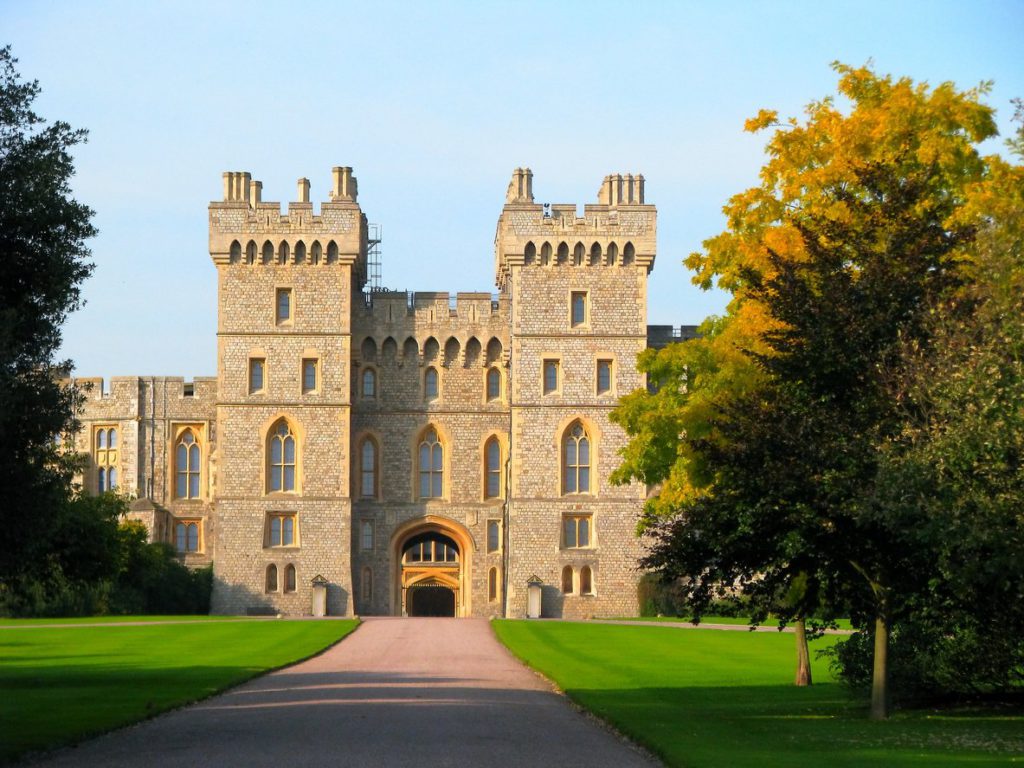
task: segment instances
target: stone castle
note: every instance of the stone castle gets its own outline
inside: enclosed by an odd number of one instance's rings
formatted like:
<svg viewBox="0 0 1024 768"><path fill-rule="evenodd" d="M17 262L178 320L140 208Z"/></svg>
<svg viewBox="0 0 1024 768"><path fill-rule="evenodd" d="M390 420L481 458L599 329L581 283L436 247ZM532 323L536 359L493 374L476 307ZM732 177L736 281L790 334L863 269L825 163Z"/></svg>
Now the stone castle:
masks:
<svg viewBox="0 0 1024 768"><path fill-rule="evenodd" d="M306 178L284 216L278 203L261 200L262 185L247 173L224 173L224 199L209 205L209 247L219 285L216 378L126 377L91 381L77 446L91 458L82 483L98 492L116 487L132 495L132 516L145 522L153 539L172 543L188 565L214 565L213 612L310 614L315 582L326 587L329 614L524 616L529 579L542 581L542 615L566 617L636 615L639 544L634 530L647 490L639 485L614 486L607 481L627 437L608 417L619 396L646 385L634 362L649 340L658 346L672 336L670 327L646 327L647 280L656 256L656 208L644 202L644 177L609 175L580 217L575 206L534 203L531 170L515 169L494 236L497 294L366 291L371 238L350 167L334 168L330 196L315 213Z"/></svg>

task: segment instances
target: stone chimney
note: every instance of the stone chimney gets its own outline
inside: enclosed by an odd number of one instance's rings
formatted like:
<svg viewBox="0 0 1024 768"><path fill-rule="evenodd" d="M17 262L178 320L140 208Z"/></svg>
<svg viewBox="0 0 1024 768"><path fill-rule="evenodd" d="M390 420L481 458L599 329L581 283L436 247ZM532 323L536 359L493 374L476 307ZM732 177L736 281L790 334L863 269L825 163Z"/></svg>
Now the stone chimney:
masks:
<svg viewBox="0 0 1024 768"><path fill-rule="evenodd" d="M310 181L306 178L300 178L297 183L298 189L298 203L310 203Z"/></svg>
<svg viewBox="0 0 1024 768"><path fill-rule="evenodd" d="M620 174L613 174L605 177L598 194L598 203L602 205L614 206L627 205L644 205L644 178L641 174L636 175L628 174L624 176Z"/></svg>
<svg viewBox="0 0 1024 768"><path fill-rule="evenodd" d="M508 187L506 197L506 203L524 202L531 203L534 201L532 189L532 171L528 168L516 168L513 173L512 178Z"/></svg>
<svg viewBox="0 0 1024 768"><path fill-rule="evenodd" d="M356 179L352 174L352 167L333 167L332 172L333 182L331 196L332 200L348 200L354 202L357 200L357 183Z"/></svg>

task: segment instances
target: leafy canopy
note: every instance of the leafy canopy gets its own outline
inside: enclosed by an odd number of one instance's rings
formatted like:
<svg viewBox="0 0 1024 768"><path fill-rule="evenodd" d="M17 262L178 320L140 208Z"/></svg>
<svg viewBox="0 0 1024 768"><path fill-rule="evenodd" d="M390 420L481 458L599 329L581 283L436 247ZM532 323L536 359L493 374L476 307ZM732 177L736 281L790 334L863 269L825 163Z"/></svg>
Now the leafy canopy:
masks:
<svg viewBox="0 0 1024 768"><path fill-rule="evenodd" d="M69 182L73 174L72 147L85 141L86 133L59 121L48 124L31 109L40 89L37 83L20 80L9 46L0 50L0 446L0 485L6 498L0 508L0 527L4 532L4 543L0 550L0 585L45 568L59 528L75 467L74 456L58 449L56 439L77 430L75 415L80 393L58 382L71 365L53 360L61 340L60 327L68 313L81 306L80 285L92 270L85 241L96 234L90 209L72 198Z"/></svg>

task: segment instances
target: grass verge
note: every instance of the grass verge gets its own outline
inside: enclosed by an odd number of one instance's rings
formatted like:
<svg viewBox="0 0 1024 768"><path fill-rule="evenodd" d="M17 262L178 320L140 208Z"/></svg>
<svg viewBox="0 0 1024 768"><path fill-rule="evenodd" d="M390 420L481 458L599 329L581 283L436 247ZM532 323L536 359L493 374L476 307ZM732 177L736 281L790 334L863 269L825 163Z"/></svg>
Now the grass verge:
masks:
<svg viewBox="0 0 1024 768"><path fill-rule="evenodd" d="M151 716L210 695L272 669L312 656L344 637L357 626L357 621L257 621L172 624L157 622L143 626L36 628L24 631L0 630L0 762L26 752L65 745Z"/></svg>
<svg viewBox="0 0 1024 768"><path fill-rule="evenodd" d="M793 635L712 631L667 632L653 627L506 620L492 622L497 636L517 656L555 682L571 698L665 760L669 765L699 768L706 766L851 766L993 766L1024 762L1024 714L1020 711L975 709L899 712L885 723L867 721L865 703L852 700L820 661L813 665L817 683L808 689L791 685L794 669ZM812 651L837 641L833 635L813 642Z"/></svg>
<svg viewBox="0 0 1024 768"><path fill-rule="evenodd" d="M237 620L244 617L221 615L104 615L89 617L48 618L13 619L9 618L0 618L0 627L9 627L82 624L142 623L181 622L185 621L194 622Z"/></svg>

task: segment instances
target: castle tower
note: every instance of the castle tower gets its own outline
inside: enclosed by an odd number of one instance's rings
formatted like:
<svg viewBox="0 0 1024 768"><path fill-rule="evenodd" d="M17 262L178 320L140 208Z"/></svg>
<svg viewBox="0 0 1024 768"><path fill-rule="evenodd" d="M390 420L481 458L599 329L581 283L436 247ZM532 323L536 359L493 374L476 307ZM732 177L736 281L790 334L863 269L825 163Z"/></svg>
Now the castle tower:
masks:
<svg viewBox="0 0 1024 768"><path fill-rule="evenodd" d="M495 249L497 283L511 303L511 462L508 513L507 616L523 616L527 608L526 582L532 575L541 578L544 616L636 615L636 564L641 551L634 529L646 492L641 485L614 486L607 482L627 435L607 418L618 397L645 384L634 363L646 344L647 277L654 264L656 245L656 208L644 202L644 177L618 174L604 177L596 204L588 204L580 217L574 204L543 206L534 202L530 169L515 169L497 227Z"/></svg>
<svg viewBox="0 0 1024 768"><path fill-rule="evenodd" d="M310 612L312 578L322 575L328 582L328 612L351 614L351 504L349 490L351 315L352 297L361 289L366 273L367 223L357 203L357 185L350 168L334 168L330 195L317 214L309 200L309 180L298 180L298 197L283 216L278 203L261 201L262 185L247 173L224 173L224 199L209 205L209 251L218 272L218 381L215 460L216 552L213 610L216 614L259 611L301 614Z"/></svg>

